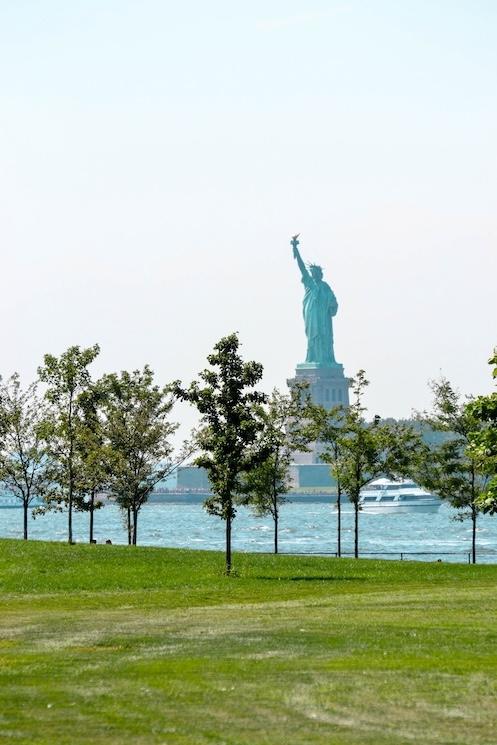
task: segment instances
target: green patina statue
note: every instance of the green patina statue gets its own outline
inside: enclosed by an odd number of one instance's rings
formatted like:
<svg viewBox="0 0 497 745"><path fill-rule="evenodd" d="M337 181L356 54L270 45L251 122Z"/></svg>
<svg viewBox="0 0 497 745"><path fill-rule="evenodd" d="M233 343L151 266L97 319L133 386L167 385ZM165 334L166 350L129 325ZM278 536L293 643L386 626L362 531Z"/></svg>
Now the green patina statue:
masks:
<svg viewBox="0 0 497 745"><path fill-rule="evenodd" d="M303 314L307 339L307 346L306 365L329 368L337 366L334 355L332 317L336 315L338 306L335 296L329 285L322 280L323 272L320 266L312 264L307 268L302 259L298 247L299 243L297 235L292 238L291 242L294 257L297 261L301 273L305 291L303 303Z"/></svg>

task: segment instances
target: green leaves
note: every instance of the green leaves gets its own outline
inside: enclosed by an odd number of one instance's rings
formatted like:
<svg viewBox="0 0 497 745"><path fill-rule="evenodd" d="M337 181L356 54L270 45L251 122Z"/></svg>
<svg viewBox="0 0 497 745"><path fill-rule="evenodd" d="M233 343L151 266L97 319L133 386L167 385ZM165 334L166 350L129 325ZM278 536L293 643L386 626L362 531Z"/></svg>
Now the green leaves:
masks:
<svg viewBox="0 0 497 745"><path fill-rule="evenodd" d="M108 483L120 507L126 511L131 521L128 525L130 541L136 545L138 515L141 508L148 498L155 485L169 473L173 466L171 461L172 447L169 439L178 426L170 422L169 417L173 404L173 398L169 388L162 388L155 384L153 371L146 365L143 369L104 376L100 384L103 393L102 408L104 419L104 431L109 451L109 468Z"/></svg>
<svg viewBox="0 0 497 745"><path fill-rule="evenodd" d="M39 379L46 384L45 398L48 403L47 415L41 427L47 456L51 485L45 493L46 507L58 509L62 503L68 507L68 540L72 543L72 513L75 501L78 497L78 487L83 479L81 459L78 455L78 443L84 423L84 413L92 383L88 368L100 352L99 346L95 345L84 350L77 346L71 347L58 358L47 353L44 358L44 365L38 369Z"/></svg>
<svg viewBox="0 0 497 745"><path fill-rule="evenodd" d="M68 506L69 540L72 540L72 508L90 511L91 525L93 510L101 505L95 498L99 491L110 490L123 510L127 511L131 542L136 543L138 513L154 487L172 468L170 456L172 449L168 439L177 427L167 420L174 402L170 391L155 384L153 371L146 365L142 370L107 375L97 382L92 381L88 367L100 351L98 345L85 349L72 346L59 358L45 354L44 366L39 369L40 379L48 385L45 396L49 406L47 415L41 424L40 431L46 445L50 486L45 495L48 508L58 509L63 505Z"/></svg>
<svg viewBox="0 0 497 745"><path fill-rule="evenodd" d="M486 480L470 447L470 432L476 433L483 427L474 413L472 399L464 400L446 378L430 383L434 396L433 409L430 415L424 417L425 421L436 430L449 433L445 440L425 452L424 462L417 477L421 484L452 504L457 509L468 509L478 511L478 498L484 488Z"/></svg>
<svg viewBox="0 0 497 745"><path fill-rule="evenodd" d="M171 389L178 398L192 403L201 415L201 433L197 441L202 453L196 458L196 464L207 469L214 495L206 501L204 507L211 513L227 521L226 540L226 570L229 575L231 568L231 522L236 513L234 500L241 487L241 476L248 472L261 460L260 442L264 424L260 405L266 401L265 394L252 389L262 378L263 366L256 362L244 362L239 352L239 336L235 333L221 339L215 346L213 352L207 357L210 367L199 374L200 381L193 381L188 388L184 388L178 380Z"/></svg>
<svg viewBox="0 0 497 745"><path fill-rule="evenodd" d="M195 462L208 470L215 496L206 506L209 511L222 517L235 516L231 498L236 493L240 474L250 469L255 457L254 446L263 428L262 412L256 406L265 402L265 395L251 388L262 378L262 365L254 362L244 362L239 354L239 341L236 333L222 339L215 345L213 353L208 356L208 361L213 368L202 371L199 376L201 382L195 381L187 388L183 388L179 382L172 387L176 396L195 405L202 417L202 432L199 444L202 452Z"/></svg>
<svg viewBox="0 0 497 745"><path fill-rule="evenodd" d="M285 501L285 495L291 487L289 468L294 450L305 451L311 438L308 425L304 418L306 404L301 386L295 386L287 396L274 389L266 405L258 407L258 413L262 420L263 426L258 444L259 459L245 475L240 486L242 503L251 506L256 515L271 515L275 525L274 546L277 553L277 526L280 505Z"/></svg>
<svg viewBox="0 0 497 745"><path fill-rule="evenodd" d="M473 419L477 424L468 435L468 453L476 462L487 478L486 485L477 499L478 506L482 511L492 514L497 513L497 391L487 396L480 396L469 404L468 408ZM494 366L492 376L497 379L497 349L488 362Z"/></svg>
<svg viewBox="0 0 497 745"><path fill-rule="evenodd" d="M363 403L364 390L369 384L364 371L360 369L353 382L353 402L349 408L336 407L329 411L320 406L309 406L310 426L315 438L319 441L322 449L321 460L330 464L330 469L337 482L338 506L341 494L346 494L354 507L355 517L355 555L358 556L358 516L360 509L361 490L373 480L383 475L393 478L399 478L409 475L422 447L420 438L411 427L398 423L383 422L376 415L372 422L367 422L364 417L365 407ZM340 553L340 532L338 538L338 553Z"/></svg>
<svg viewBox="0 0 497 745"><path fill-rule="evenodd" d="M472 561L476 562L476 526L477 514L482 508L482 495L486 493L488 478L478 456L478 442L487 426L478 417L474 400L468 397L463 398L445 377L438 381L432 381L431 386L434 396L433 411L422 419L435 430L447 433L445 440L430 448L426 448L424 456L420 461L416 480L423 486L447 501L458 511L460 518L471 517L472 523Z"/></svg>
<svg viewBox="0 0 497 745"><path fill-rule="evenodd" d="M44 355L44 365L38 368L38 374L40 381L47 383L46 398L52 403L64 406L64 402L79 391L85 390L90 385L90 375L87 367L93 362L100 352L100 345L96 344L90 348L82 349L78 346L71 347L58 358L50 354Z"/></svg>
<svg viewBox="0 0 497 745"><path fill-rule="evenodd" d="M38 393L36 384L31 384L23 391L18 374L14 375L4 383L0 383L0 479L6 487L21 503L24 509L24 538L28 537L27 511L35 499L45 493L49 485L49 476L46 452L43 441L43 426L46 410Z"/></svg>
<svg viewBox="0 0 497 745"><path fill-rule="evenodd" d="M321 437L328 439L328 446L325 439L325 452L327 447L332 451L328 453L333 474L340 479L341 488L355 506L359 506L360 489L383 472L385 461L384 453L386 445L385 432L378 429L377 424L372 425L367 423L363 416L365 409L362 402L364 390L369 383L363 370L360 370L353 382L354 400L348 409L334 409L324 422Z"/></svg>

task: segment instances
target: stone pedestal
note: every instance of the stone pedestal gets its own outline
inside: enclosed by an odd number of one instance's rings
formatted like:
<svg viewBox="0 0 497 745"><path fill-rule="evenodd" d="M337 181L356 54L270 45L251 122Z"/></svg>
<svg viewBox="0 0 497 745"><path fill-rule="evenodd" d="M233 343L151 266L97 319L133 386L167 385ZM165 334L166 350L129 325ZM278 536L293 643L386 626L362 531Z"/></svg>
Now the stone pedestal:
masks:
<svg viewBox="0 0 497 745"><path fill-rule="evenodd" d="M343 365L337 363L333 366L329 367L325 367L315 363L302 363L297 365L294 378L288 380L287 383L290 387L295 383L305 381L309 384L309 391L312 402L323 405L327 410L339 405L349 406L349 396L348 391L350 384L350 380L344 376Z"/></svg>
<svg viewBox="0 0 497 745"><path fill-rule="evenodd" d="M336 363L332 366L324 366L318 363L302 363L297 365L294 378L288 379L287 383L290 388L296 383L306 381L309 386L308 391L313 403L318 404L329 410L339 405L349 407L349 393L350 379L344 376L343 365ZM308 453L295 453L294 463L299 464L311 464L320 463L319 454L320 448L319 443L314 443Z"/></svg>

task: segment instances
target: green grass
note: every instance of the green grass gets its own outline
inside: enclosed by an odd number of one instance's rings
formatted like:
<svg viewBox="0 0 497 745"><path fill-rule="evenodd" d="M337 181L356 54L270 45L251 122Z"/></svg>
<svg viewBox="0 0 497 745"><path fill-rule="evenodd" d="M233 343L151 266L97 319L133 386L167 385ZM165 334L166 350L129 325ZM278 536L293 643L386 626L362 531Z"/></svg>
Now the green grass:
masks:
<svg viewBox="0 0 497 745"><path fill-rule="evenodd" d="M135 743L258 745L396 745L401 743L495 745L497 718L497 567L236 554L237 577L222 576L223 557L219 553L112 546L92 546L1 540L0 545L0 743Z"/></svg>

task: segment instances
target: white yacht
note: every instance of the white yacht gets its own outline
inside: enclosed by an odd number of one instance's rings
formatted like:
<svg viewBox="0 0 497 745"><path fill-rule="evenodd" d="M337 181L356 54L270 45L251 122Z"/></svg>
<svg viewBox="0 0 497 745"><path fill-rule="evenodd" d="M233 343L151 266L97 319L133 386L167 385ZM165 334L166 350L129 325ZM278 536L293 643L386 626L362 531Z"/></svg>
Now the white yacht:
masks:
<svg viewBox="0 0 497 745"><path fill-rule="evenodd" d="M430 512L436 512L441 507L441 500L423 489L411 480L403 479L396 481L385 478L378 478L362 489L360 499L360 507L363 512L376 514L385 513Z"/></svg>

